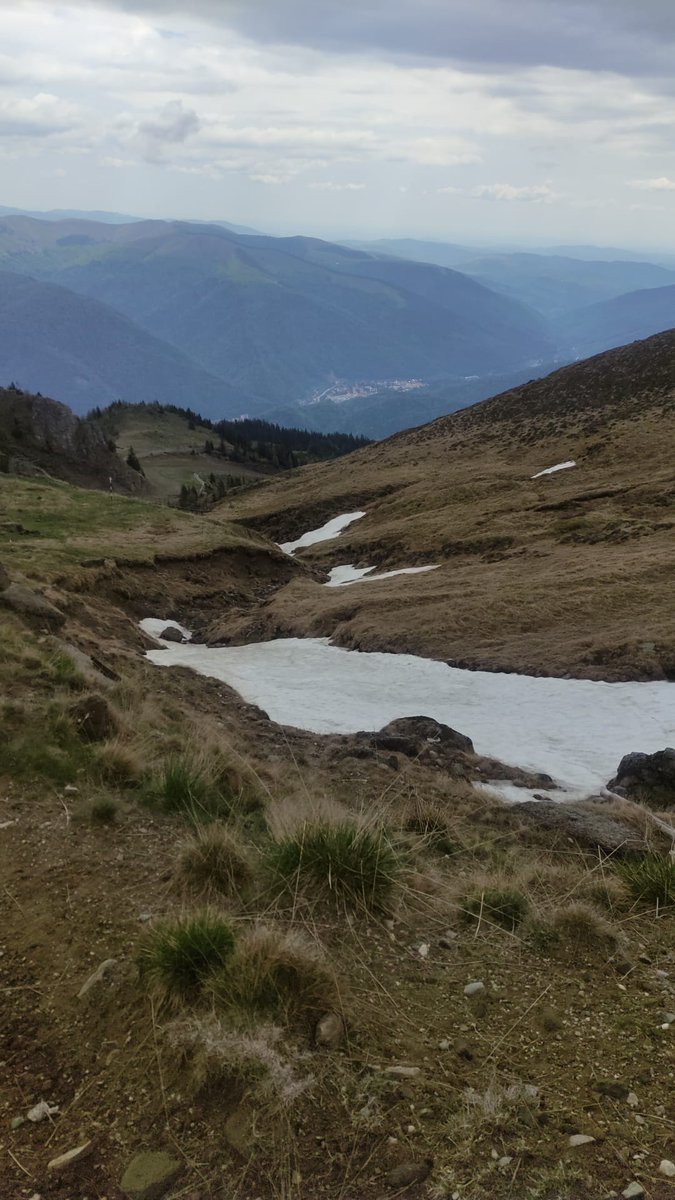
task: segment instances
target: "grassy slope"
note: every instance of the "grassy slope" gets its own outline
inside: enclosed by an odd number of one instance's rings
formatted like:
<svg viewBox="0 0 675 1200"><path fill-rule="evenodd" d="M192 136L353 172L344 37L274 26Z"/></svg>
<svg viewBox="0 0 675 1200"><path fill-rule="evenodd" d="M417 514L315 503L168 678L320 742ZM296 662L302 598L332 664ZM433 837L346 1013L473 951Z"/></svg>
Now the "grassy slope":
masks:
<svg viewBox="0 0 675 1200"><path fill-rule="evenodd" d="M183 672L158 672L140 656L140 640L124 610L180 615L211 603L222 608L256 592L251 555L263 543L222 523L52 483L3 480L3 514L44 536L6 535L0 556L10 567L52 582L52 597L69 616L63 636L90 651L119 677L106 691L120 726L118 737L94 745L78 739L68 709L89 687L51 638L0 609L4 653L0 665L4 738L0 752L1 817L4 859L2 989L12 999L5 1012L2 1179L15 1195L39 1193L52 1200L115 1194L124 1167L139 1148L167 1149L183 1162L182 1188L213 1200L223 1195L311 1200L353 1195L376 1200L393 1167L432 1159L432 1176L406 1193L415 1200L457 1191L466 1200L535 1200L576 1200L622 1189L637 1174L659 1200L658 1161L670 1154L668 1047L671 1034L661 1030L659 1011L672 1006L672 966L672 917L634 906L607 865L563 842L549 845L463 782L420 763L351 757L336 741L277 729L219 685ZM226 1011L221 1064L200 1087L166 1031L175 1017L137 975L137 957L147 930L198 906L177 867L190 822L147 805L147 795L177 754L229 773L231 795L249 798L230 814L255 868L257 885L247 896L215 902L241 938L262 916L277 948L288 931L323 947L347 1014L349 1038L337 1052L314 1049L311 1014L256 1013L241 999ZM271 840L312 818L384 822L406 860L390 918L358 915L350 920L301 888L278 900L261 868ZM495 884L519 891L537 921L512 932L483 916L479 930L461 914ZM593 915L581 924L587 944L550 940L551 922L570 898L593 899L611 920L609 941ZM280 1028L270 1075L250 1058L246 1036L265 1037L271 1019ZM60 1177L46 1172L49 1158L95 1137L96 1153ZM52 1121L10 1129L10 1121L44 1098L61 1108ZM193 554L218 545L227 558L149 566L156 551ZM315 1081L291 1103L266 1092L265 1081L285 1085L289 1073ZM94 967L112 957L117 965L87 1000L76 995ZM136 568L79 569L83 555L142 560ZM638 1095L638 1109L597 1092L598 1080L611 1080ZM180 1006L179 1017L208 1016L209 1004L196 999ZM391 1064L420 1068L414 1077L391 1080L380 1071ZM485 980L488 995L473 1004L463 994L470 980ZM581 1131L597 1139L581 1151L569 1148L568 1136ZM230 1140L253 1119L254 1129L242 1154ZM524 1084L541 1090L536 1104L523 1098ZM431 820L432 840L410 835ZM447 857L432 849L440 832Z"/></svg>
<svg viewBox="0 0 675 1200"><path fill-rule="evenodd" d="M339 513L363 507L368 513L335 540L302 553L305 560L326 569L339 563L393 567L440 563L433 573L341 589L326 589L308 580L295 580L276 596L268 612L270 625L297 633L320 632L361 648L406 650L481 666L601 677L671 677L675 669L675 628L671 600L674 462L675 336L672 332L560 371L549 378L383 442L331 465L310 468L225 503L222 511L286 540ZM570 458L577 468L534 480L531 475Z"/></svg>

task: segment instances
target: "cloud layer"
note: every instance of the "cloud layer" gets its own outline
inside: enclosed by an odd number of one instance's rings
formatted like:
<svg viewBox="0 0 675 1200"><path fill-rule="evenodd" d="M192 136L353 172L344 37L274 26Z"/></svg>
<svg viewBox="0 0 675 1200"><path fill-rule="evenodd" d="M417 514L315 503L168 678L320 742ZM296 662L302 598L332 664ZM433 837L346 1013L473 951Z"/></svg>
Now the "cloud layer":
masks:
<svg viewBox="0 0 675 1200"><path fill-rule="evenodd" d="M675 123L671 66L675 42L675 5L656 0L534 0L369 0L368 4L323 0L192 0L189 11L179 0L4 0L0 18L0 157L22 166L2 173L13 185L0 202L31 207L108 207L154 215L229 218L274 229L327 233L400 234L490 240L521 238L645 240L644 211L650 212L649 237L669 236L675 197Z"/></svg>

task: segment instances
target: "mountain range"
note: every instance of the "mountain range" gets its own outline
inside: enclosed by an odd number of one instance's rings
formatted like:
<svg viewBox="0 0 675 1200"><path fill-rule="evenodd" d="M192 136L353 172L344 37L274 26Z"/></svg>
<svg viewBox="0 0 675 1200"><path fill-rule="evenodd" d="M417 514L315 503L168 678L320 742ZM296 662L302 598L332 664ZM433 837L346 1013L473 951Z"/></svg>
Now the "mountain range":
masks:
<svg viewBox="0 0 675 1200"><path fill-rule="evenodd" d="M503 253L487 255L474 247L406 240L373 243L364 248L302 237L280 238L237 232L224 224L133 220L118 214L94 214L99 220L49 214L42 219L0 210L0 381L51 394L80 412L121 399L130 402L158 400L191 408L212 420L250 415L327 432L337 429L380 437L475 402L550 371L554 366L675 324L675 271L660 262L574 258L560 254Z"/></svg>

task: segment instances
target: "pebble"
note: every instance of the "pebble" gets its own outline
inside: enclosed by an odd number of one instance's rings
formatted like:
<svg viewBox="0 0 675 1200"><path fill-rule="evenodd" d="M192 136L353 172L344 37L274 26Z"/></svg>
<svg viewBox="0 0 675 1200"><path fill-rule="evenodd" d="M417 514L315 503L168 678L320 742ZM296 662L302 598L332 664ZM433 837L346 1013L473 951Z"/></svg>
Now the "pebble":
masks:
<svg viewBox="0 0 675 1200"><path fill-rule="evenodd" d="M594 1143L596 1139L593 1136L585 1134L574 1134L569 1137L569 1145L572 1147L577 1147L589 1144Z"/></svg>
<svg viewBox="0 0 675 1200"><path fill-rule="evenodd" d="M639 1105L639 1101L638 1097L636 1093L631 1091L627 1097L627 1102L629 1106L634 1108Z"/></svg>
<svg viewBox="0 0 675 1200"><path fill-rule="evenodd" d="M111 970L117 965L117 960L110 958L102 962L99 966L87 979L78 992L78 999L82 999L110 974Z"/></svg>
<svg viewBox="0 0 675 1200"><path fill-rule="evenodd" d="M400 1065L385 1067L383 1073L393 1078L413 1078L419 1075L422 1071L419 1067Z"/></svg>
<svg viewBox="0 0 675 1200"><path fill-rule="evenodd" d="M485 990L485 984L481 981L475 981L468 984L464 987L464 996L471 997Z"/></svg>
<svg viewBox="0 0 675 1200"><path fill-rule="evenodd" d="M27 1119L33 1123L37 1123L56 1114L60 1111L58 1106L49 1104L47 1101L42 1100L26 1113Z"/></svg>
<svg viewBox="0 0 675 1200"><path fill-rule="evenodd" d="M503 1156L498 1159L497 1165L501 1168L506 1168L511 1164L513 1160L512 1156Z"/></svg>
<svg viewBox="0 0 675 1200"><path fill-rule="evenodd" d="M90 1139L79 1146L56 1157L48 1162L47 1167L48 1171L58 1173L67 1169L80 1161L90 1153L93 1147L93 1141Z"/></svg>
<svg viewBox="0 0 675 1200"><path fill-rule="evenodd" d="M663 1159L658 1166L659 1173L669 1178L675 1178L675 1164L671 1160Z"/></svg>
<svg viewBox="0 0 675 1200"><path fill-rule="evenodd" d="M639 1182L635 1181L627 1186L622 1193L622 1196L627 1200L634 1200L645 1195L645 1190Z"/></svg>
<svg viewBox="0 0 675 1200"><path fill-rule="evenodd" d="M439 1050L446 1051L450 1049L451 1043L449 1039L443 1039L439 1044Z"/></svg>
<svg viewBox="0 0 675 1200"><path fill-rule="evenodd" d="M11 1120L10 1127L13 1131L19 1128L26 1122L26 1118L23 1116L16 1116Z"/></svg>
<svg viewBox="0 0 675 1200"><path fill-rule="evenodd" d="M443 949L449 950L454 949L457 939L457 934L452 930L447 930L439 939L439 946Z"/></svg>
<svg viewBox="0 0 675 1200"><path fill-rule="evenodd" d="M422 943L416 947L416 951L419 956L424 959L428 957L430 949L429 943Z"/></svg>

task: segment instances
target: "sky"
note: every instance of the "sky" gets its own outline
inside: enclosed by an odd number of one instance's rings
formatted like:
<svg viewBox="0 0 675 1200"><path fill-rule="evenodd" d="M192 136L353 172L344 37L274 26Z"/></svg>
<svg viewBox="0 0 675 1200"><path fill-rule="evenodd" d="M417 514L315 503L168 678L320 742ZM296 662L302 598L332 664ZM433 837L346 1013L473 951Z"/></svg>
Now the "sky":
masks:
<svg viewBox="0 0 675 1200"><path fill-rule="evenodd" d="M224 219L275 234L302 233L326 237L413 237L489 245L597 244L675 250L675 4L667 0L339 0L0 0L0 204L31 209L106 209L154 218Z"/></svg>

